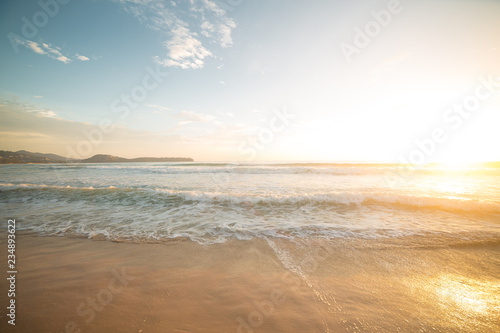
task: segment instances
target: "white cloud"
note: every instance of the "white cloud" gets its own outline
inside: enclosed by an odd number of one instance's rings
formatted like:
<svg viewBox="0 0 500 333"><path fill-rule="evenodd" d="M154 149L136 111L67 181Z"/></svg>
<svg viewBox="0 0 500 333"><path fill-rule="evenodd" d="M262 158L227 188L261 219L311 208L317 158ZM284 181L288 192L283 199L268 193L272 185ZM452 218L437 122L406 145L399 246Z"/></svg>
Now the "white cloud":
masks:
<svg viewBox="0 0 500 333"><path fill-rule="evenodd" d="M64 63L68 63L72 61L72 60L66 57L61 55L62 56L60 56L56 58L55 59L60 61Z"/></svg>
<svg viewBox="0 0 500 333"><path fill-rule="evenodd" d="M210 36L215 30L215 26L209 22L208 21L204 21L201 26L202 32L203 35L207 37L211 37Z"/></svg>
<svg viewBox="0 0 500 333"><path fill-rule="evenodd" d="M236 28L236 24L231 20L230 20L225 24L221 24L218 29L217 33L221 43L221 46L226 47L227 47L233 44L231 36L232 29Z"/></svg>
<svg viewBox="0 0 500 333"><path fill-rule="evenodd" d="M196 113L192 111L182 111L177 115L180 119L181 118L186 120L184 121L193 122L214 123L216 121L214 116L205 114L197 113Z"/></svg>
<svg viewBox="0 0 500 333"><path fill-rule="evenodd" d="M50 118L56 118L57 116L57 115L54 111L50 110L38 109L40 110L36 110L36 112L35 112L38 116Z"/></svg>
<svg viewBox="0 0 500 333"><path fill-rule="evenodd" d="M46 54L50 57L64 63L68 63L72 61L72 60L62 54L59 47L52 47L52 46L45 43L41 44L46 51Z"/></svg>
<svg viewBox="0 0 500 333"><path fill-rule="evenodd" d="M82 55L76 54L75 58L81 61L87 61L90 59L87 57Z"/></svg>
<svg viewBox="0 0 500 333"><path fill-rule="evenodd" d="M52 118L57 118L57 114L53 111L49 109L45 108L41 108L34 105L28 102L20 101L19 97L14 95L10 93L0 93L0 107L14 107L12 108L23 110L23 112L31 114L37 117ZM40 96L32 96L35 98L41 98L44 96Z"/></svg>
<svg viewBox="0 0 500 333"><path fill-rule="evenodd" d="M30 105L26 105L25 108L26 112L32 113L33 114L39 117L48 118L58 118L57 114L53 111L49 109L45 109L34 107Z"/></svg>
<svg viewBox="0 0 500 333"><path fill-rule="evenodd" d="M40 47L36 42L30 41L26 41L28 42L21 44L27 47L36 53L41 54L46 54L46 52L41 48Z"/></svg>
<svg viewBox="0 0 500 333"><path fill-rule="evenodd" d="M51 44L43 43L38 43L34 41L29 40L25 40L15 39L17 43L24 46L29 49L38 54L45 55L52 59L57 60L64 63L69 63L74 60L66 56L61 53L61 48L56 46L52 46ZM89 60L89 58L78 54L76 54L74 58L83 61Z"/></svg>
<svg viewBox="0 0 500 333"><path fill-rule="evenodd" d="M145 105L147 106L154 109L152 113L155 114L160 114L166 112L170 112L174 111L173 109L159 105L149 104Z"/></svg>
<svg viewBox="0 0 500 333"><path fill-rule="evenodd" d="M232 45L231 31L236 27L235 22L226 15L226 11L218 6L215 2L208 0L182 0L166 2L161 0L113 0L118 2L123 6L125 11L136 17L147 27L164 35L166 39L163 43L167 51L165 56L157 55L153 57L157 63L167 67L178 67L184 69L195 69L202 68L205 64L205 58L214 56L212 51L205 45L216 44L222 47L228 47Z"/></svg>
<svg viewBox="0 0 500 333"><path fill-rule="evenodd" d="M176 66L184 69L191 68L195 69L203 67L205 58L212 55L212 53L203 47L202 43L196 38L196 34L191 33L186 27L179 27L172 31L172 38L166 42L167 49L169 50L167 59L161 60L157 59L157 62L166 66Z"/></svg>
<svg viewBox="0 0 500 333"><path fill-rule="evenodd" d="M202 29L201 33L205 36L211 38L223 47L228 47L232 45L231 31L236 27L236 23L231 18L227 17L225 11L217 6L214 2L207 0L196 1L192 0L191 3L193 7L192 8L199 8L195 11L201 12L204 19L200 27ZM199 3L197 7L195 3Z"/></svg>

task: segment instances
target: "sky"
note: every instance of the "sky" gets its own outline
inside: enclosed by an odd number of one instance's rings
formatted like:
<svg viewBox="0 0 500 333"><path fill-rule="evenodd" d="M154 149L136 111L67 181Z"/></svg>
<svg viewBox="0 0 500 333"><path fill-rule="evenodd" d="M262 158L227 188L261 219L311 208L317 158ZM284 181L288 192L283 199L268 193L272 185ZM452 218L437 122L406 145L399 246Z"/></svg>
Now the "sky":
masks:
<svg viewBox="0 0 500 333"><path fill-rule="evenodd" d="M53 153L73 158L86 158L100 153L128 157L190 157L197 161L367 161L421 164L430 162L459 163L500 160L500 38L500 2L493 0L418 0L360 1L319 0L62 0L22 1L4 0L0 4L0 149Z"/></svg>

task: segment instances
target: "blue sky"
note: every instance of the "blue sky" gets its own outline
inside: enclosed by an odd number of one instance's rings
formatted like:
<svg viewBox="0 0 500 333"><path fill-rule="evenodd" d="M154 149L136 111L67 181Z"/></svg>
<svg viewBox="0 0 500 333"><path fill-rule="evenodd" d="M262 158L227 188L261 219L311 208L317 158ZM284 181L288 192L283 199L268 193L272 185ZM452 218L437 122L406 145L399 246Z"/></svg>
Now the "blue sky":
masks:
<svg viewBox="0 0 500 333"><path fill-rule="evenodd" d="M123 1L43 0L46 10L37 1L3 1L0 5L0 149L13 150L24 149L84 158L101 152L127 157L148 156L189 156L197 160L235 160L398 161L410 158L415 161L466 162L476 160L500 160L496 147L500 142L499 125L500 41L500 3L496 1L402 1L368 1L352 3L347 1L211 0L147 0ZM469 111L453 111L454 105L469 102L478 88L485 97ZM433 140L435 130L444 132L445 140ZM103 130L102 123L113 124L113 129ZM484 80L489 88L479 87Z"/></svg>

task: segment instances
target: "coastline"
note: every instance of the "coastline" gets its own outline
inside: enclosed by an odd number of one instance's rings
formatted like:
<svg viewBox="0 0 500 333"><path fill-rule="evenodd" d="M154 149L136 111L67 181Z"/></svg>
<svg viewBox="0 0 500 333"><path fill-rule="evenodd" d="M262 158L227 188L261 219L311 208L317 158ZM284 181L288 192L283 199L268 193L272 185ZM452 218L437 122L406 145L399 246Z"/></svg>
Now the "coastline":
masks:
<svg viewBox="0 0 500 333"><path fill-rule="evenodd" d="M36 331L43 332L299 332L399 331L421 331L457 332L463 329L473 332L494 332L499 329L498 318L500 267L500 243L497 238L487 242L458 242L454 245L436 245L425 238L400 239L395 247L392 240L342 240L326 242L317 240L301 244L279 239L232 240L221 244L202 245L188 240L176 240L160 244L124 243L64 237L37 236L29 232L19 232L17 246L18 269L16 326L7 325L5 312L0 313L0 327L6 332ZM0 289L7 290L6 280L2 279ZM483 298L473 302L476 294Z"/></svg>

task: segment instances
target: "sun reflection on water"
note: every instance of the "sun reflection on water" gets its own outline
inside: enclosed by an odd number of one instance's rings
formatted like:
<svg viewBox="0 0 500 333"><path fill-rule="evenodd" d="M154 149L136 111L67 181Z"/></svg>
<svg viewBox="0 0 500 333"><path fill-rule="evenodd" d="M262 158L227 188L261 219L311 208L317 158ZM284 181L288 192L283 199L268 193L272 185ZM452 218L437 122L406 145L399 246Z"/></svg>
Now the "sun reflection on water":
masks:
<svg viewBox="0 0 500 333"><path fill-rule="evenodd" d="M448 307L452 306L464 312L480 314L487 314L493 304L493 303L498 303L498 299L495 301L494 286L486 282L476 280L458 276L450 275L445 275L437 278L435 291L441 305Z"/></svg>
<svg viewBox="0 0 500 333"><path fill-rule="evenodd" d="M449 195L454 195L452 194L458 195L468 193L473 191L474 187L467 185L462 182L458 182L455 180L447 180L449 181L444 181L434 184L433 185L433 189L443 193L445 193Z"/></svg>
<svg viewBox="0 0 500 333"><path fill-rule="evenodd" d="M411 288L415 294L427 309L435 309L428 314L427 320L432 323L438 323L445 327L453 327L465 331L480 329L491 330L495 331L498 327L498 323L500 316L500 285L498 281L480 280L459 275L453 274L444 274L437 276L439 277L419 279L417 283L414 279Z"/></svg>

